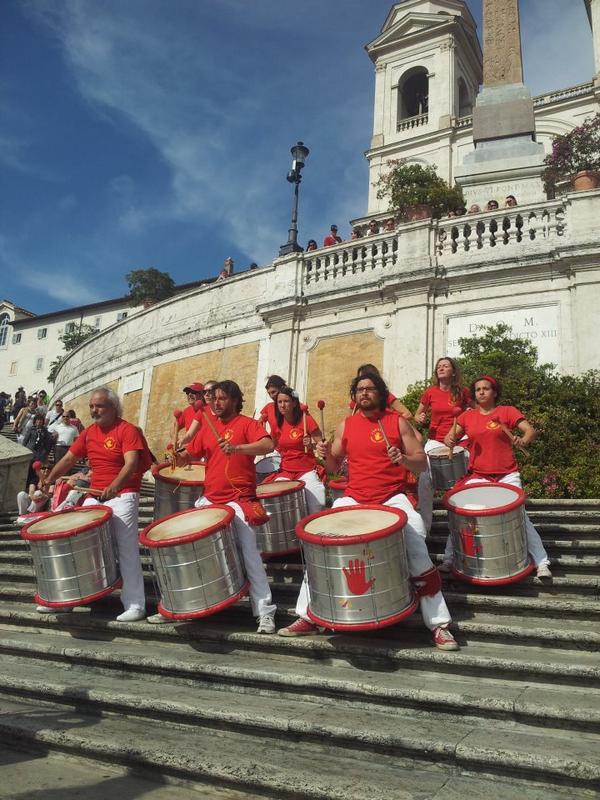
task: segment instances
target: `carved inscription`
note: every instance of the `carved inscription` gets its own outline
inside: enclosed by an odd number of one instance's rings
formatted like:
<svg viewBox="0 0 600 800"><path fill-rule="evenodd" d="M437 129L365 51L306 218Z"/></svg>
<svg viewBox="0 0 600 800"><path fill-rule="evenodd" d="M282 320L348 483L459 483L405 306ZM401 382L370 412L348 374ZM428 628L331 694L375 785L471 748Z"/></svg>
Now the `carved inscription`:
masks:
<svg viewBox="0 0 600 800"><path fill-rule="evenodd" d="M522 83L523 77L518 0L483 0L483 26L484 30L483 57L484 85L489 86L505 84Z"/></svg>

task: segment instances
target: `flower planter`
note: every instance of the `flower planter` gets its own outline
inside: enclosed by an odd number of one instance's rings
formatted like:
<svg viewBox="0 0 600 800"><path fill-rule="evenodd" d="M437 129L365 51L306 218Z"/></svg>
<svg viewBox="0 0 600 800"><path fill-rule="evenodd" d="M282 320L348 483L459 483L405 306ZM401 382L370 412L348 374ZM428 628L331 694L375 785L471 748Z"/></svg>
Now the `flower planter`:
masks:
<svg viewBox="0 0 600 800"><path fill-rule="evenodd" d="M582 191L596 189L600 186L600 173L588 170L584 170L577 173L572 179L572 187L574 191Z"/></svg>
<svg viewBox="0 0 600 800"><path fill-rule="evenodd" d="M407 208L405 213L406 219L409 222L428 219L432 217L432 207L426 204L417 204Z"/></svg>

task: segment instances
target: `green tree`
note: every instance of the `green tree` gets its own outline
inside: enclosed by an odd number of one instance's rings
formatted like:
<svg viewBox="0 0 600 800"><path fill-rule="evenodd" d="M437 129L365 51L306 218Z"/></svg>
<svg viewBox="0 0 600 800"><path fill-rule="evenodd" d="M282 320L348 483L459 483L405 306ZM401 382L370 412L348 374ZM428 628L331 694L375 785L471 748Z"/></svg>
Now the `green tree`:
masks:
<svg viewBox="0 0 600 800"><path fill-rule="evenodd" d="M166 299L174 294L175 288L175 283L168 273L159 271L155 268L149 268L130 271L126 276L129 288L129 296L132 305L148 305Z"/></svg>
<svg viewBox="0 0 600 800"><path fill-rule="evenodd" d="M86 340L98 332L96 328L87 324L82 323L70 331L66 331L58 337L63 344L63 348L67 354L73 350ZM47 378L48 381L54 384L58 371L66 356L67 355L59 356L50 363L50 372Z"/></svg>
<svg viewBox="0 0 600 800"><path fill-rule="evenodd" d="M529 458L517 451L516 456L527 492L534 497L566 497L585 498L600 497L600 472L597 465L600 461L600 371L590 371L578 376L559 375L552 364L537 364L537 349L530 341L513 336L509 326L501 324L483 328L479 336L460 338L461 356L459 360L467 386L480 375L489 374L498 379L502 386L501 404L517 406L538 431L538 437L531 447ZM430 381L410 385L402 400L411 410L415 410L422 392Z"/></svg>
<svg viewBox="0 0 600 800"><path fill-rule="evenodd" d="M392 166L390 171L381 175L377 183L377 198L389 200L389 210L394 212L401 216L405 216L408 209L417 205L427 205L431 207L433 217L438 218L456 208L465 205L461 188L451 187L444 179L437 175L436 166L423 166L419 164L411 164L402 159L389 161Z"/></svg>

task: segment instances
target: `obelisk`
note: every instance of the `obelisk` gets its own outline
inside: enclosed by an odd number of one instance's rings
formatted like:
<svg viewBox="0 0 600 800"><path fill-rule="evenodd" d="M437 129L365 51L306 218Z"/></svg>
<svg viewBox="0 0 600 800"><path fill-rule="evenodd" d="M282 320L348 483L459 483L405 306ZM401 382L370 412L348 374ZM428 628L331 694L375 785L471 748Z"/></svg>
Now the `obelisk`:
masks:
<svg viewBox="0 0 600 800"><path fill-rule="evenodd" d="M482 205L490 199L501 201L509 194L515 195L520 203L537 201L545 197L540 176L544 154L543 146L535 141L535 123L533 103L530 92L523 82L523 74L518 0L483 0L483 65L484 71L483 86L477 98L473 116L473 138L475 150L464 158L462 166L456 170L456 181L462 187L467 201Z"/></svg>

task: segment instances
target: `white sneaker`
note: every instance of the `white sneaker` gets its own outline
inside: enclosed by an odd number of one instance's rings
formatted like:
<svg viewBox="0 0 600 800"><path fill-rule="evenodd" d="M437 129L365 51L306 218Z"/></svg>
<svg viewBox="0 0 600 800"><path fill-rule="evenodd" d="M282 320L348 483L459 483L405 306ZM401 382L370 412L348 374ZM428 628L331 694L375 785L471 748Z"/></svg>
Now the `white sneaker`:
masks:
<svg viewBox="0 0 600 800"><path fill-rule="evenodd" d="M549 568L548 564L542 564L537 567L536 574L538 578L552 578L552 574Z"/></svg>
<svg viewBox="0 0 600 800"><path fill-rule="evenodd" d="M272 615L265 615L259 618L259 623L257 629L257 633L262 634L273 634L276 632L276 628L274 618Z"/></svg>
<svg viewBox="0 0 600 800"><path fill-rule="evenodd" d="M142 620L146 618L146 613L145 609L136 606L132 606L124 611L124 612L117 616L116 621L123 622L133 622Z"/></svg>
<svg viewBox="0 0 600 800"><path fill-rule="evenodd" d="M163 624L168 623L173 621L159 613L157 613L146 617L146 622L150 624Z"/></svg>
<svg viewBox="0 0 600 800"><path fill-rule="evenodd" d="M74 608L73 607L55 608L40 605L36 605L36 612L43 614L48 614L55 613L53 614L62 613L66 613L73 612Z"/></svg>

